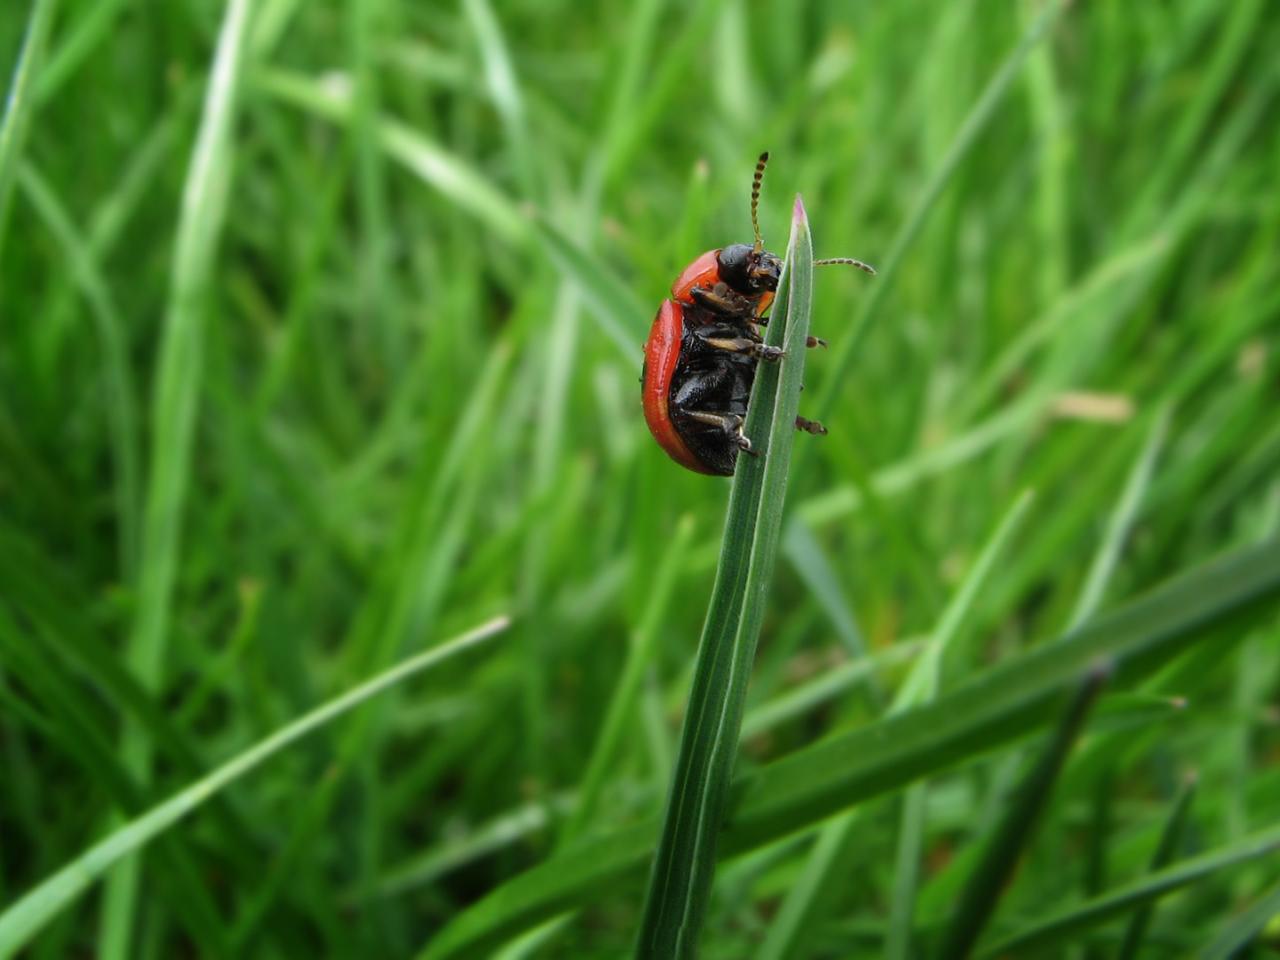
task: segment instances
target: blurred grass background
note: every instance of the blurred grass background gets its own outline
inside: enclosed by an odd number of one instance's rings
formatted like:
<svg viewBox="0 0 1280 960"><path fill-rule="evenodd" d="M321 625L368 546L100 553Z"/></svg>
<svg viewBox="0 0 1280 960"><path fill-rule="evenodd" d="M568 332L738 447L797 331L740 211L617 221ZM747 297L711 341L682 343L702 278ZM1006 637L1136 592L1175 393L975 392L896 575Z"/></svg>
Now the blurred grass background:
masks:
<svg viewBox="0 0 1280 960"><path fill-rule="evenodd" d="M410 2L22 0L0 10L0 68L28 85L6 114L0 169L0 903L11 900L117 824L331 694L501 611L517 618L512 632L275 759L208 807L40 935L31 955L409 955L478 897L550 854L570 814L630 647L651 652L639 705L603 769L592 830L648 819L660 806L717 549L728 485L677 469L649 439L639 409L640 347L653 311L680 267L702 250L749 237L747 193L755 154L773 151L761 208L766 241L781 249L792 195L803 191L819 256L859 256L887 270L819 272L812 328L833 346L810 357L801 412L827 422L829 437L799 438L784 545L751 692L743 767L879 715L899 666L789 713L782 698L870 653L897 662L931 629L1008 506L1026 488L1037 492L1021 528L968 610L944 686L1280 523L1280 191L1280 18L1267 0L1071 3L1036 43L1037 1L570 3L553 0ZM1017 880L1011 912L1026 917L1144 869L1169 802L1190 767L1200 783L1187 834L1195 851L1272 823L1278 802L1275 623L1190 653L1151 687L1152 703L1105 764L1067 780ZM897 803L870 803L796 956L875 955L892 895ZM963 863L1018 763L1013 750L933 781L917 922L927 931L944 919ZM731 863L720 875L704 941L707 957L753 956L808 855L809 833ZM1234 872L1168 902L1153 922L1151 957L1199 943L1276 876L1275 864ZM613 957L631 944L643 889L638 875L549 930L526 954ZM16 74L30 20L45 42ZM220 30L225 74L207 99Z"/></svg>

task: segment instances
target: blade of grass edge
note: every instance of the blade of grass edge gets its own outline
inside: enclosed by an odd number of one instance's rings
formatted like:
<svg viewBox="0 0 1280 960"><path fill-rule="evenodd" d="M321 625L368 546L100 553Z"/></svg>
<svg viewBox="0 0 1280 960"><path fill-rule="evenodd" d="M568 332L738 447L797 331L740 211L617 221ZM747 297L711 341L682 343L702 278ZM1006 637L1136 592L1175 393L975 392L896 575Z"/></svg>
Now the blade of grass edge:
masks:
<svg viewBox="0 0 1280 960"><path fill-rule="evenodd" d="M557 270L573 284L591 308L590 313L619 353L630 361L643 340L646 310L609 265L574 241L549 216L535 208L523 208L472 165L407 124L384 115L376 124L379 143L388 156L462 209L470 213L505 240L528 247L547 257ZM320 81L283 70L260 70L254 76L255 86L269 96L340 125L352 124L352 109L349 95Z"/></svg>
<svg viewBox="0 0 1280 960"><path fill-rule="evenodd" d="M1003 517L951 599L889 709L892 714L935 699L941 660L1010 537L1019 527L1034 494L1025 490ZM832 886L830 874L844 862L842 852L850 837L859 812L850 810L822 828L812 846L798 881L791 887L760 948L759 960L783 960L795 955L801 946L803 932L811 928L824 891ZM918 852L922 836L925 784L921 782L910 786L904 804L886 950L886 957L905 956L908 949L918 871Z"/></svg>
<svg viewBox="0 0 1280 960"><path fill-rule="evenodd" d="M375 122L379 146L393 159L443 195L451 203L471 214L505 241L525 243L532 237L528 221L515 202L472 165L406 124L385 116ZM340 125L352 124L353 108L349 89L281 69L263 69L254 73L254 86L271 97Z"/></svg>
<svg viewBox="0 0 1280 960"><path fill-rule="evenodd" d="M1149 867L1149 873L1153 873L1168 865L1178 847L1197 786L1197 777L1189 776L1184 782L1177 795L1163 829ZM1117 960L1135 960L1141 947L1155 904L1148 904L1133 912L1117 955Z"/></svg>
<svg viewBox="0 0 1280 960"><path fill-rule="evenodd" d="M1033 491L1026 490L1006 513L941 616L930 644L900 689L893 712L936 701L941 680L942 661L1010 538L1019 528L1033 498ZM923 779L908 787L902 806L888 934L885 947L887 960L906 960L911 954L915 908L924 844L928 781Z"/></svg>
<svg viewBox="0 0 1280 960"><path fill-rule="evenodd" d="M777 547L801 381L811 301L812 245L803 205L797 197L783 276L768 332L769 345L785 347L786 359L779 364L759 364L745 430L760 456L740 456L729 502L721 558L705 624L677 762L649 884L636 951L636 957L680 957L693 955L714 876L717 842L738 746L743 706ZM765 421L769 422L768 439L762 443Z"/></svg>
<svg viewBox="0 0 1280 960"><path fill-rule="evenodd" d="M1240 915L1230 920L1218 935L1198 955L1198 960L1230 960L1260 932L1266 927L1273 917L1280 915L1280 885L1276 885Z"/></svg>
<svg viewBox="0 0 1280 960"><path fill-rule="evenodd" d="M60 911L67 907L107 869L137 850L209 799L213 795L284 748L365 701L416 674L474 646L506 628L509 622L506 617L498 617L442 644L406 660L312 710L247 749L145 813L120 827L21 897L0 914L0 960L11 956Z"/></svg>
<svg viewBox="0 0 1280 960"><path fill-rule="evenodd" d="M1104 661L1090 669L1081 682L1053 737L1022 784L967 882L938 955L945 960L957 960L967 957L991 917L1019 861L1021 852L1027 841L1075 741L1083 729L1086 718L1111 673L1111 666Z"/></svg>
<svg viewBox="0 0 1280 960"><path fill-rule="evenodd" d="M824 739L753 772L744 785L746 794L731 818L726 843L732 850L749 849L761 838L781 836L803 823L834 812L851 799L891 789L885 774L896 784L908 782L928 767L941 770L974 753L978 745L1010 741L1049 720L1059 695L1099 658L1115 659L1125 683L1144 675L1198 639L1222 638L1221 630L1237 630L1280 594L1280 539L1239 549L1169 580L1118 610L1094 619L1065 637L1009 658L955 688L932 705ZM889 759L917 751L935 758L936 764L917 757L908 771ZM887 761L894 769L887 771L880 766Z"/></svg>
<svg viewBox="0 0 1280 960"><path fill-rule="evenodd" d="M202 117L183 190L167 307L152 393L151 431L153 436L140 543L137 604L127 643L126 658L137 679L148 689L157 689L163 678L164 655L179 560L181 520L188 492L191 454L199 396L205 302L217 244L225 217L233 157L231 141L251 0L228 0L208 81ZM109 879L102 909L99 951L106 960L128 957L138 884L138 860L130 859ZM144 786L148 783L153 749L145 729L130 723L125 726L120 750L126 764Z"/></svg>
<svg viewBox="0 0 1280 960"><path fill-rule="evenodd" d="M1181 861L1163 870L1145 875L1130 883L1023 928L979 951L978 957L1025 956L1028 948L1050 944L1060 945L1070 935L1116 917L1189 885L1221 869L1280 851L1280 827L1273 826L1194 858Z"/></svg>
<svg viewBox="0 0 1280 960"><path fill-rule="evenodd" d="M813 406L819 418L832 408L837 392L848 381L847 373L871 321L896 280L897 269L911 247L940 196L1007 95L1026 60L1051 29L1069 0L1050 0L1043 11L1025 31L1018 43L1002 62L965 118L938 167L926 183L903 225L895 236L889 251L879 270L881 276L870 292L852 327L832 351L834 355L828 365L830 373Z"/></svg>
<svg viewBox="0 0 1280 960"><path fill-rule="evenodd" d="M1120 499L1108 520L1105 536L1089 570L1085 583L1069 621L1069 628L1078 627L1097 611L1120 558L1122 550L1135 521L1154 472L1154 467L1164 443L1170 419L1170 408L1166 405L1157 412L1141 451L1128 476Z"/></svg>
<svg viewBox="0 0 1280 960"><path fill-rule="evenodd" d="M738 778L734 785L735 802L721 846L721 856L732 856L798 832L836 812L893 791L916 778L935 774L1031 734L1052 717L1050 708L1090 664L1103 656L1115 660L1123 683L1149 675L1195 642L1208 642L1266 613L1280 594L1280 540L1236 549L1176 576L1057 641L1041 643L963 683L928 706L829 737ZM425 960L462 956L485 956L497 944L561 910L593 900L644 865L650 855L657 826L649 821L590 838L504 883L455 918L425 945L420 955Z"/></svg>
<svg viewBox="0 0 1280 960"><path fill-rule="evenodd" d="M677 571L681 569L694 527L694 515L686 514L678 521L674 535L658 566L649 600L642 618L634 633L627 657L613 693L579 786L576 806L561 831L558 846L565 846L584 831L594 816L609 768L619 750L626 724L637 716L636 708L644 678L656 652L658 632L674 586Z"/></svg>
<svg viewBox="0 0 1280 960"><path fill-rule="evenodd" d="M56 0L34 0L28 20L24 39L10 83L3 116L0 120L0 250L3 249L8 212L27 128L29 124L33 100L31 93L49 35Z"/></svg>
<svg viewBox="0 0 1280 960"><path fill-rule="evenodd" d="M139 440L133 380L129 363L127 335L113 296L92 249L91 241L82 234L50 183L31 164L19 163L19 182L31 205L61 248L75 283L79 288L92 317L100 345L102 377L107 398L103 414L111 441L112 477L118 522L121 578L127 582L135 576L136 542L138 532Z"/></svg>
<svg viewBox="0 0 1280 960"><path fill-rule="evenodd" d="M395 897L431 882L479 858L507 848L547 829L551 819L545 806L527 802L474 827L472 831L429 846L386 868L373 891L374 898ZM920 654L921 642L912 640L895 644L882 653L844 664L745 712L741 732L743 741L768 731L870 681L872 677L892 665L908 661ZM572 818L587 789L581 785L574 793L552 797L552 808L561 812L566 822ZM345 906L369 899L367 892L349 888L341 897ZM621 679L616 690L609 698L610 705L623 696ZM559 841L557 854L572 846L573 842ZM1150 698L1153 705L1168 706L1164 698ZM638 630L643 633L650 618L647 612ZM635 697L631 701L633 713L642 708ZM674 760L655 769L668 770ZM588 782L585 774L579 783Z"/></svg>

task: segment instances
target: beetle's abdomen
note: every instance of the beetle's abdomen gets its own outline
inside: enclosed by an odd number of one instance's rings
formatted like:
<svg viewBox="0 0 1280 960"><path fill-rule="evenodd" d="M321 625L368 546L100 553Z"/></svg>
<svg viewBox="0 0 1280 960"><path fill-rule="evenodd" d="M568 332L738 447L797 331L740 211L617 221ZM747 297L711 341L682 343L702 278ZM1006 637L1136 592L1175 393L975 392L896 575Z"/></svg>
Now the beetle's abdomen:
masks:
<svg viewBox="0 0 1280 960"><path fill-rule="evenodd" d="M722 427L689 417L689 411L745 418L758 361L748 356L731 353L709 346L686 325L679 361L672 375L668 401L670 417L685 446L699 463L702 472L726 476L733 474L739 449L736 439Z"/></svg>

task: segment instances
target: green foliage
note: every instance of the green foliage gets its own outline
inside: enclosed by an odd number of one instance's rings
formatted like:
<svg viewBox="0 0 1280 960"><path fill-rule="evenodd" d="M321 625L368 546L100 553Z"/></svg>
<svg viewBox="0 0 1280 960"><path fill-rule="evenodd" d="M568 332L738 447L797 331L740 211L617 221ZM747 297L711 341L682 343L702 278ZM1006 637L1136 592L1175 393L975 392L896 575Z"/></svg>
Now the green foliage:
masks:
<svg viewBox="0 0 1280 960"><path fill-rule="evenodd" d="M785 264L769 320L765 344L785 351L783 359L759 368L744 429L753 446L751 457L741 456L730 493L721 554L700 642L681 740L653 865L637 944L637 957L695 957L715 869L717 847L739 743L743 710L778 546L812 307L813 259L811 235L801 198L797 196Z"/></svg>
<svg viewBox="0 0 1280 960"><path fill-rule="evenodd" d="M0 956L9 957L21 947L53 916L67 907L105 870L137 851L236 779L253 769L278 751L391 686L476 643L506 626L507 620L500 619L410 659L313 710L244 751L99 842L0 914Z"/></svg>
<svg viewBox="0 0 1280 960"><path fill-rule="evenodd" d="M1280 528L1280 242L1278 21L1267 1L756 3L298 0L18 0L0 5L0 932L31 934L30 955L441 956L621 956L634 949L671 772L710 802L699 806L696 897L669 890L676 915L701 918L700 956L827 957L934 954L974 883L1010 878L975 947L977 955L1228 956L1265 930L1276 903ZM678 270L702 250L747 237L751 162L766 147L773 155L760 206L766 245L781 253L793 195L804 193L816 255L866 258L879 277L831 268L813 276L810 329L832 345L807 355L799 410L830 428L736 478L777 528L749 551L727 483L679 470L646 435L636 386L647 323ZM308 725L311 708L504 611L508 634L275 753L274 732ZM703 621L741 642L710 765L677 764ZM1070 692L1100 653L1117 667L1035 810L1014 802ZM706 621L723 547L748 562L719 620ZM1038 815L1004 858L990 859L1022 811ZM212 775L218 787L193 806L163 806Z"/></svg>

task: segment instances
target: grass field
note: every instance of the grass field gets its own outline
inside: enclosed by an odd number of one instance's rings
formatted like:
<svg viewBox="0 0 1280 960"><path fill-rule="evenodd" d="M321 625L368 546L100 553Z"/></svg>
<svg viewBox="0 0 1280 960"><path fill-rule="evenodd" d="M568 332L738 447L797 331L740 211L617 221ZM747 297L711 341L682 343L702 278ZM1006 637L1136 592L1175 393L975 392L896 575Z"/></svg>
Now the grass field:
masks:
<svg viewBox="0 0 1280 960"><path fill-rule="evenodd" d="M748 190L756 154L772 151L760 215L769 249L785 250L795 193L804 195L816 256L859 256L880 271L816 270L810 328L832 345L808 354L800 412L826 422L828 437L797 436L786 485L755 494L781 523L734 770L689 773L728 805L701 808L719 849L694 852L714 886L699 907L655 884L650 903L693 910L690 932L705 958L1258 956L1280 906L1280 197L1280 17L1270 0L961 0L570 3L563 0L185 0L7 0L0 12L0 69L9 89L0 126L0 957L343 956L629 956L650 925L645 893L718 564L744 558L723 533L731 483L682 471L649 438L639 406L640 349L655 308L678 271L700 251L750 237ZM405 669L313 716L309 712L406 661Z"/></svg>

